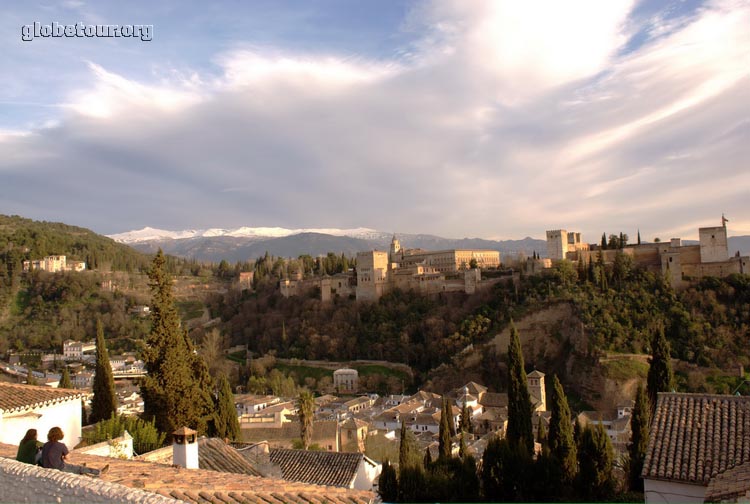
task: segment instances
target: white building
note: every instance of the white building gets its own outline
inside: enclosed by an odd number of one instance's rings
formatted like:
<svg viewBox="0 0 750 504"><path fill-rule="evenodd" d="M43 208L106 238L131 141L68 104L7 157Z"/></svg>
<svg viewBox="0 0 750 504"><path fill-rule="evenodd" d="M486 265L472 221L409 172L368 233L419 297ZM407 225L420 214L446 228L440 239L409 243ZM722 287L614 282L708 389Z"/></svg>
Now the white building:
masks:
<svg viewBox="0 0 750 504"><path fill-rule="evenodd" d="M63 441L71 448L80 442L81 436L81 400L84 394L66 389L59 389L42 386L23 385L0 382L0 442L17 445L23 438L27 430L31 428L37 429L39 441L46 441L47 432L53 427L57 426L61 428L65 436Z"/></svg>
<svg viewBox="0 0 750 504"><path fill-rule="evenodd" d="M357 391L358 387L358 371L354 369L345 368L334 371L333 376L333 382L334 386L339 393L353 393Z"/></svg>

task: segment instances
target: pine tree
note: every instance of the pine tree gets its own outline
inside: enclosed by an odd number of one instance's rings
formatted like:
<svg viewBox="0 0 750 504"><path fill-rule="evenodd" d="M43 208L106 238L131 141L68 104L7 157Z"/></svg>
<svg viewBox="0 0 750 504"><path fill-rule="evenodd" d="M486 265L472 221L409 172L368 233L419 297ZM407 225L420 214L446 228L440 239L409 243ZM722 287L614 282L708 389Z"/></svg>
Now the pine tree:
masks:
<svg viewBox="0 0 750 504"><path fill-rule="evenodd" d="M299 403L300 434L304 450L307 450L311 442L313 429L314 407L314 399L311 393L306 390L301 391L298 399Z"/></svg>
<svg viewBox="0 0 750 504"><path fill-rule="evenodd" d="M629 465L629 485L631 490L642 492L644 484L641 475L645 458L648 443L650 418L649 416L650 410L646 393L642 385L639 384L636 394L634 407L631 414L631 441L628 445Z"/></svg>
<svg viewBox="0 0 750 504"><path fill-rule="evenodd" d="M511 320L510 331L510 339L508 351L508 368L509 372L508 389L508 424L506 438L511 444L521 444L529 454L533 454L534 446L531 403L529 395L522 351L518 333Z"/></svg>
<svg viewBox="0 0 750 504"><path fill-rule="evenodd" d="M67 366L63 368L63 369L60 381L58 385L58 388L68 389L72 389L73 387L70 376Z"/></svg>
<svg viewBox="0 0 750 504"><path fill-rule="evenodd" d="M385 502L396 502L398 498L398 484L396 470L390 463L388 459L386 459L382 468L378 483L378 492L382 501Z"/></svg>
<svg viewBox="0 0 750 504"><path fill-rule="evenodd" d="M670 348L664 333L664 328L660 326L654 335L651 345L651 352L652 356L649 360L650 365L647 377L647 387L650 404L651 416L652 418L656 407L657 397L658 392L667 392L672 390L674 381L670 358Z"/></svg>
<svg viewBox="0 0 750 504"><path fill-rule="evenodd" d="M141 392L144 402L144 416L148 419L154 418L160 432L170 433L182 426L193 428L201 434L207 434L209 419L213 417L212 383L207 368L199 355L195 353L180 320L173 298L171 277L166 270L166 259L159 249L148 275L152 294L151 319L151 331L147 337L143 357L148 374L141 381Z"/></svg>
<svg viewBox="0 0 750 504"><path fill-rule="evenodd" d="M216 405L216 409L214 425L216 430L215 435L220 438L235 441L241 440L240 426L234 402L234 398L229 381L226 375L222 374L219 379L218 387L219 387Z"/></svg>
<svg viewBox="0 0 750 504"><path fill-rule="evenodd" d="M445 461L451 458L452 454L451 448L452 444L449 423L449 418L447 412L449 407L446 399L444 395L443 399L442 410L439 427L439 460Z"/></svg>
<svg viewBox="0 0 750 504"><path fill-rule="evenodd" d="M105 342L103 327L100 319L97 319L96 352L96 358L95 371L93 383L93 397L91 405L91 413L88 420L93 423L108 419L117 412L118 403L115 388L112 370Z"/></svg>
<svg viewBox="0 0 750 504"><path fill-rule="evenodd" d="M573 434L573 429L571 423L571 415L566 396L563 388L557 376L553 376L551 400L551 414L548 445L553 458L562 469L563 483L571 483L574 479L577 470L576 445Z"/></svg>

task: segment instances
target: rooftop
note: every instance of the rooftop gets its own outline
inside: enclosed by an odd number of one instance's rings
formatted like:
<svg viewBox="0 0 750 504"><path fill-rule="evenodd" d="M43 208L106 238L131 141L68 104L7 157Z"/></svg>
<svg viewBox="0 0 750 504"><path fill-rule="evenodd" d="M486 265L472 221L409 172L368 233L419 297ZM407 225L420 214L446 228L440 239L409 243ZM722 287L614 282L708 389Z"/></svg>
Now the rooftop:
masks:
<svg viewBox="0 0 750 504"><path fill-rule="evenodd" d="M110 469L98 479L102 481L111 482L192 503L221 502L229 504L244 502L267 504L284 502L308 504L313 503L366 503L374 500L374 493L367 491L361 491L337 487L319 485L202 469L187 469L139 460L125 460L88 455L72 451L70 457L71 463L79 464L86 463L88 467L97 469L109 463ZM14 458L17 451L16 445L0 444L0 457Z"/></svg>
<svg viewBox="0 0 750 504"><path fill-rule="evenodd" d="M29 409L40 406L66 401L73 399L79 399L86 395L77 390L52 388L45 386L26 385L0 382L0 411L6 412Z"/></svg>
<svg viewBox="0 0 750 504"><path fill-rule="evenodd" d="M750 461L750 397L721 395L668 393L659 393L642 475L645 478L675 480L688 483L706 484L718 474Z"/></svg>
<svg viewBox="0 0 750 504"><path fill-rule="evenodd" d="M287 449L270 449L270 456L271 462L280 466L284 479L301 482L340 487L350 487L357 473L358 467L365 457L359 453L344 453L317 451L311 451Z"/></svg>

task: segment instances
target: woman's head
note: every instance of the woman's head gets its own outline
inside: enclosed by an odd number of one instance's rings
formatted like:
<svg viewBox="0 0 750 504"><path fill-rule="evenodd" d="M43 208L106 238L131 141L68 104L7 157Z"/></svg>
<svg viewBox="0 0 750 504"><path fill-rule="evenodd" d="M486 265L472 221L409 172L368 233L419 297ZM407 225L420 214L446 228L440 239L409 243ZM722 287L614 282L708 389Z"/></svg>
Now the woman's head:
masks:
<svg viewBox="0 0 750 504"><path fill-rule="evenodd" d="M50 430L47 437L49 441L53 442L62 440L64 436L63 432L62 432L61 428L57 427L54 427L50 429Z"/></svg>
<svg viewBox="0 0 750 504"><path fill-rule="evenodd" d="M37 430L35 429L28 429L22 441L23 442L25 442L31 440L36 440L37 438Z"/></svg>

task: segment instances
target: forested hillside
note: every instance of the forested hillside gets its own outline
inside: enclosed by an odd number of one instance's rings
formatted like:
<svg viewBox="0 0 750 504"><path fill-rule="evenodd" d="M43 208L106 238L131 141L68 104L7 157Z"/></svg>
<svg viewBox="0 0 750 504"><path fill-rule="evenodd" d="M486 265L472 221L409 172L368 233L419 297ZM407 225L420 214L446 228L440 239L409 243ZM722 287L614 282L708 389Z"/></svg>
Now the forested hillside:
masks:
<svg viewBox="0 0 750 504"><path fill-rule="evenodd" d="M142 274L150 267L152 257L86 229L59 223L41 222L16 216L0 216L0 352L29 349L60 350L63 340L94 338L96 318L101 318L112 350L135 349L135 341L148 331L148 320L127 313L136 304L148 302L148 289ZM71 260L86 261L87 270L80 273L66 272L53 274L40 271L23 273L22 261L56 254L65 255ZM218 266L168 257L166 269L172 274L210 278L215 276ZM116 276L119 288L102 288L102 281L112 281Z"/></svg>
<svg viewBox="0 0 750 504"><path fill-rule="evenodd" d="M562 264L544 275L518 277L497 284L489 291L472 296L455 293L426 298L409 292L393 292L376 303L360 303L350 299L336 299L330 304L321 303L312 292L306 296L284 299L272 282L260 283L255 293L241 295L234 293L215 297L210 301L211 315L221 317L223 330L233 344L247 343L252 351L260 355L273 351L280 357L339 360L360 359L382 359L411 365L422 380L434 377L436 368L446 369L462 351L471 351L468 346L479 348L508 326L508 322L561 303L572 306L571 318L567 323L585 334L586 347L575 351L577 358L592 365L607 352L647 354L649 340L654 331L664 329L673 349L673 356L691 365L720 370L736 369L737 364L750 365L750 277L738 274L726 279L706 279L684 292L676 293L662 277L634 268L623 254L613 266ZM481 378L501 389L503 385L492 378L502 375L498 366L502 358L482 349L484 364ZM551 370L566 371L561 362L545 362L543 358L535 364ZM562 329L550 337L564 338Z"/></svg>

